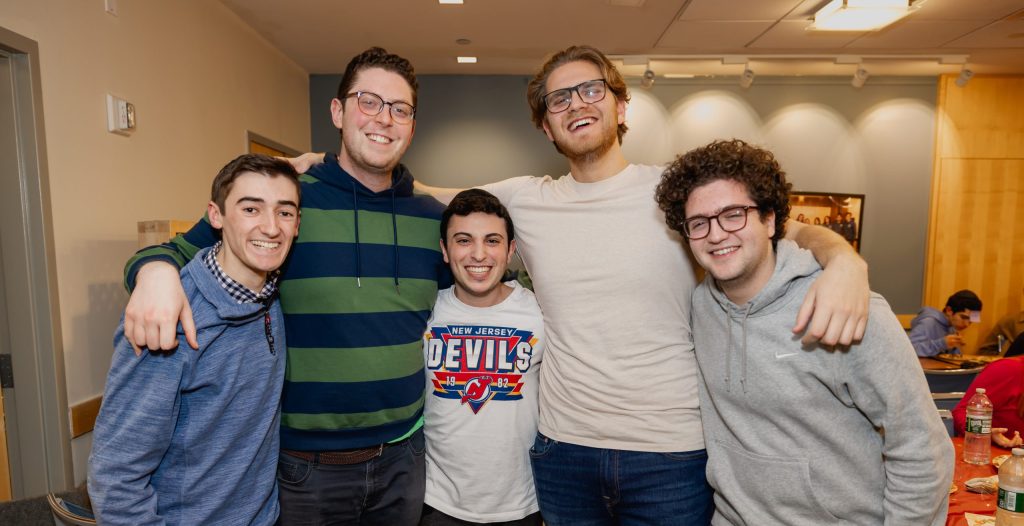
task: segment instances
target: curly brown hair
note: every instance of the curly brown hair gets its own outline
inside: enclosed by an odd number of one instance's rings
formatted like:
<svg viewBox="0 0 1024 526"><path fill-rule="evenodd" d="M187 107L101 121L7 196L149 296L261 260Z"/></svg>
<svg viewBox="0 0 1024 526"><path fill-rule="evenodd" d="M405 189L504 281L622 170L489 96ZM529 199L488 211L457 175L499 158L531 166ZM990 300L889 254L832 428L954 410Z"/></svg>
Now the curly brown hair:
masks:
<svg viewBox="0 0 1024 526"><path fill-rule="evenodd" d="M667 225L684 236L685 206L689 197L695 189L718 180L732 180L744 185L762 217L769 212L775 212L775 233L772 239L773 248L784 235L786 222L790 214L789 193L792 185L786 181L785 173L771 152L750 145L740 139L716 141L683 154L667 167L656 190L656 201L665 215Z"/></svg>
<svg viewBox="0 0 1024 526"><path fill-rule="evenodd" d="M532 121L538 129L543 129L544 118L547 110L544 98L547 93L546 82L553 71L561 66L572 62L581 61L591 62L598 67L608 88L617 100L629 103L630 97L624 79L613 63L600 51L592 46L583 45L569 47L550 56L530 82L527 89L527 97L531 112ZM624 135L628 129L625 123L618 125L617 135L620 145Z"/></svg>

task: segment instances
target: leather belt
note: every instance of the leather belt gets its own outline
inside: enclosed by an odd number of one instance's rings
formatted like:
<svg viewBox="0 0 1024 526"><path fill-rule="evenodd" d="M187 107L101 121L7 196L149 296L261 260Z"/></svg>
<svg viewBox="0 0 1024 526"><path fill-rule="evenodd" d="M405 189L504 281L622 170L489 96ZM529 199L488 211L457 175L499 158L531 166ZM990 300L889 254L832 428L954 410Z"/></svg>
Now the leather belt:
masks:
<svg viewBox="0 0 1024 526"><path fill-rule="evenodd" d="M404 442L404 441L394 443L382 444L363 449L358 449L339 451L331 451L317 452L286 450L281 451L287 454L310 462L325 465L349 465L362 463L380 456L385 448Z"/></svg>

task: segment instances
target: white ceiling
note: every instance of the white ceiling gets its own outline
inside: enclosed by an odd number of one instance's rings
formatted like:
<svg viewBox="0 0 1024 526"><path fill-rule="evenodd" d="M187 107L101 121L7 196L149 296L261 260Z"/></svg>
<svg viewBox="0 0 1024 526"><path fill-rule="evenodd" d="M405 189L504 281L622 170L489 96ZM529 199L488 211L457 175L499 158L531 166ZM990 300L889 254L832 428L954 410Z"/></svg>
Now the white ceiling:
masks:
<svg viewBox="0 0 1024 526"><path fill-rule="evenodd" d="M633 65L622 67L627 75L642 75L646 59L657 74L735 75L742 71L743 64L721 65L721 56L729 55L750 60L750 67L761 75L835 75L852 73L855 64L836 65L836 55L857 57L873 75L927 75L959 71L964 56L974 73L1024 73L1024 0L921 0L916 11L896 24L877 32L822 33L805 30L813 13L827 0L465 0L465 5L440 5L434 0L221 0L229 9L310 73L341 73L351 56L370 46L379 45L410 59L419 74L532 74L547 54L574 44L588 43ZM476 55L478 64L456 64L456 55ZM470 39L470 44L458 45L456 39ZM614 5L639 2L639 7ZM953 63L939 64L939 56Z"/></svg>

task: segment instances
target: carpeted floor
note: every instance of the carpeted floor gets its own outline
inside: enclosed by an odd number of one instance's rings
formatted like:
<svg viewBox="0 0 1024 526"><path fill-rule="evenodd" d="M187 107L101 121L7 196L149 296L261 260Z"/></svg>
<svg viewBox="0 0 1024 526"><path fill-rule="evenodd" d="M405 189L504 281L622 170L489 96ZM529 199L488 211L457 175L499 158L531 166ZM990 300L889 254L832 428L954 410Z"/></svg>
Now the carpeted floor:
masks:
<svg viewBox="0 0 1024 526"><path fill-rule="evenodd" d="M7 502L0 502L0 525L7 526L54 526L54 520L46 496L47 495ZM77 491L72 491L58 494L61 498L79 504L84 504L84 494Z"/></svg>

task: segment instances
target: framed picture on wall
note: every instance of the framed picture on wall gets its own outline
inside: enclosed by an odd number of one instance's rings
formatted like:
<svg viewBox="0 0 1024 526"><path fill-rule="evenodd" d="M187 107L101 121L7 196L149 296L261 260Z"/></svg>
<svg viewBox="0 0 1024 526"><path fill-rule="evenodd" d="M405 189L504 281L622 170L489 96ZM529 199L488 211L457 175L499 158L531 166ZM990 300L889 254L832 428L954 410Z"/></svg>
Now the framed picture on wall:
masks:
<svg viewBox="0 0 1024 526"><path fill-rule="evenodd" d="M861 235L864 200L864 194L849 194L814 192L799 192L795 191L790 193L790 218L807 224L821 225L831 229L845 238L859 252L861 241Z"/></svg>

